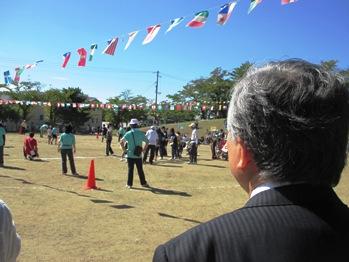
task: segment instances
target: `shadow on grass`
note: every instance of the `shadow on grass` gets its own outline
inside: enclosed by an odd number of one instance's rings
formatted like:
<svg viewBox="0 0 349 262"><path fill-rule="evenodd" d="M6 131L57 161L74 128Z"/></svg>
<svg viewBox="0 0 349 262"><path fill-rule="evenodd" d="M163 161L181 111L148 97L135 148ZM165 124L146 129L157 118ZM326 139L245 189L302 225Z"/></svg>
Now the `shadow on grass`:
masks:
<svg viewBox="0 0 349 262"><path fill-rule="evenodd" d="M30 160L33 162L50 162L48 160L44 160L44 159L37 158L37 159Z"/></svg>
<svg viewBox="0 0 349 262"><path fill-rule="evenodd" d="M26 170L26 169L18 167L12 166L6 166L8 165L1 167L5 169L18 170L22 170L22 171Z"/></svg>
<svg viewBox="0 0 349 262"><path fill-rule="evenodd" d="M76 176L72 175L67 177L72 177L80 179L86 179L89 177L82 175L77 175L79 176L75 175ZM99 178L95 178L96 181L104 181L104 179ZM113 191L109 191L107 192L111 192Z"/></svg>
<svg viewBox="0 0 349 262"><path fill-rule="evenodd" d="M169 218L178 219L194 223L201 224L202 222L197 220L189 219L175 216L163 213L159 213L158 212L159 216Z"/></svg>
<svg viewBox="0 0 349 262"><path fill-rule="evenodd" d="M156 164L152 166L161 167L171 167L178 168L182 168L182 166L175 165L161 164Z"/></svg>
<svg viewBox="0 0 349 262"><path fill-rule="evenodd" d="M159 165L159 163L163 163L174 164L180 165L184 162L186 161L183 160L161 160L156 163Z"/></svg>
<svg viewBox="0 0 349 262"><path fill-rule="evenodd" d="M228 167L216 165L201 164L195 164L198 166L205 166L209 167L222 168L226 168Z"/></svg>
<svg viewBox="0 0 349 262"><path fill-rule="evenodd" d="M147 191L149 191L155 194L170 195L174 195L186 197L190 197L193 195L187 194L189 193L179 191L163 189L152 187L146 188L142 188L132 187L132 190Z"/></svg>
<svg viewBox="0 0 349 262"><path fill-rule="evenodd" d="M14 148L14 146L4 146L4 148Z"/></svg>
<svg viewBox="0 0 349 262"><path fill-rule="evenodd" d="M125 204L120 204L122 205L110 205L110 207L118 209L127 209L134 208L134 206L130 206Z"/></svg>

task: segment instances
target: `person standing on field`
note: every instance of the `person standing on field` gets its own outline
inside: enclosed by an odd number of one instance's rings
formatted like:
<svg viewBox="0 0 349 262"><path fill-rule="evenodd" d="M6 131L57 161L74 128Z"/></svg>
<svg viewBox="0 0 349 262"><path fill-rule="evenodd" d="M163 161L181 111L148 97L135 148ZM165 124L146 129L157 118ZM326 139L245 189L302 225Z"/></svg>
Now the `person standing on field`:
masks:
<svg viewBox="0 0 349 262"><path fill-rule="evenodd" d="M64 133L60 135L58 146L58 152L59 150L61 154L62 164L62 174L65 175L67 174L67 157L68 157L72 174L72 175L77 176L78 176L78 174L75 167L74 159L74 155L72 155L76 153L75 137L72 133L73 129L71 125L67 125L65 128L65 132Z"/></svg>
<svg viewBox="0 0 349 262"><path fill-rule="evenodd" d="M2 122L0 122L0 167L3 167L4 165L4 150L6 138L6 133Z"/></svg>
<svg viewBox="0 0 349 262"><path fill-rule="evenodd" d="M127 189L131 189L133 185L133 178L134 166L135 164L137 169L140 182L142 187L149 187L149 184L147 183L143 169L142 157L142 153L147 147L149 142L144 133L138 129L139 123L137 119L131 119L130 124L131 130L126 133L121 140L120 143L124 151L125 149L125 144L127 141L127 151L128 173L128 178L126 186ZM142 145L144 141L145 145L146 144L144 149Z"/></svg>
<svg viewBox="0 0 349 262"><path fill-rule="evenodd" d="M109 156L109 154L113 155L114 154L114 150L113 152L111 145L112 141L112 125L110 124L109 123L108 128L106 135L106 156Z"/></svg>

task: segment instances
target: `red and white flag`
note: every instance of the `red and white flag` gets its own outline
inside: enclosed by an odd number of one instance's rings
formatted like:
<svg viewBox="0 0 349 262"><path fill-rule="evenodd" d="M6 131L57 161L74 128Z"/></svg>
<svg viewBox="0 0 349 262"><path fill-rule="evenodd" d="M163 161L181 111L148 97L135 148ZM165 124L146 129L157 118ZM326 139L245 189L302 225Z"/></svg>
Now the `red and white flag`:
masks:
<svg viewBox="0 0 349 262"><path fill-rule="evenodd" d="M77 51L80 56L79 63L78 61L78 66L83 67L86 65L86 61L87 51L83 48L79 48Z"/></svg>
<svg viewBox="0 0 349 262"><path fill-rule="evenodd" d="M108 42L108 46L104 49L102 53L104 54L113 55L114 55L118 42L118 38L116 38L118 37L114 38L109 41Z"/></svg>
<svg viewBox="0 0 349 262"><path fill-rule="evenodd" d="M295 0L281 0L281 4L284 5L292 3L295 3L297 1Z"/></svg>
<svg viewBox="0 0 349 262"><path fill-rule="evenodd" d="M62 68L65 68L67 64L69 61L71 54L72 53L68 52L64 54L63 57L63 61Z"/></svg>
<svg viewBox="0 0 349 262"><path fill-rule="evenodd" d="M161 25L159 24L157 25L151 26L147 28L147 31L148 33L144 40L142 44L144 45L149 43L155 38L159 31L161 27Z"/></svg>
<svg viewBox="0 0 349 262"><path fill-rule="evenodd" d="M128 50L127 49L133 41L138 33L138 31L133 31L135 32L131 32L128 34L128 38L129 37L125 47L124 50Z"/></svg>

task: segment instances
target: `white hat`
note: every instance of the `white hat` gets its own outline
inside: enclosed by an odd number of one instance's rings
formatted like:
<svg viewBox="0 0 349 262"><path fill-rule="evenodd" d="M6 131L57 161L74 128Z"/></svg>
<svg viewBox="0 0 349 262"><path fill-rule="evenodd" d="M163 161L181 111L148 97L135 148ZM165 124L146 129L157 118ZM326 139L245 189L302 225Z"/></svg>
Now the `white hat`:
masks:
<svg viewBox="0 0 349 262"><path fill-rule="evenodd" d="M150 129L155 130L155 126L151 126Z"/></svg>
<svg viewBox="0 0 349 262"><path fill-rule="evenodd" d="M129 125L138 125L139 123L139 121L135 118L130 120Z"/></svg>
<svg viewBox="0 0 349 262"><path fill-rule="evenodd" d="M196 127L196 123L192 123L188 126L191 127Z"/></svg>

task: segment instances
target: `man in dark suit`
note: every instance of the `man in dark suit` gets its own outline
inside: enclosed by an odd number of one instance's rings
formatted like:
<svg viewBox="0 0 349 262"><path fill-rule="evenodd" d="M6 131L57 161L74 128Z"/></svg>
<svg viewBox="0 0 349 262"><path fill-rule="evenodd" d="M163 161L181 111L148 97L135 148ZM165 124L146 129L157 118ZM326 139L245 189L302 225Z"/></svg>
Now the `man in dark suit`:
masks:
<svg viewBox="0 0 349 262"><path fill-rule="evenodd" d="M272 63L257 69L252 69L234 88L229 108L228 119L229 135L228 139L229 161L231 172L250 198L244 207L198 226L158 247L155 252L153 261L269 261L349 261L349 209L337 196L332 187L337 185L346 160L346 149L348 140L349 112L349 95L347 87L339 77L320 67L301 60L289 60L281 62Z"/></svg>

